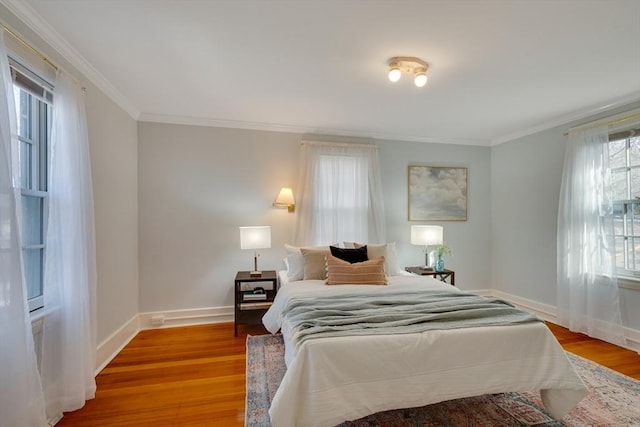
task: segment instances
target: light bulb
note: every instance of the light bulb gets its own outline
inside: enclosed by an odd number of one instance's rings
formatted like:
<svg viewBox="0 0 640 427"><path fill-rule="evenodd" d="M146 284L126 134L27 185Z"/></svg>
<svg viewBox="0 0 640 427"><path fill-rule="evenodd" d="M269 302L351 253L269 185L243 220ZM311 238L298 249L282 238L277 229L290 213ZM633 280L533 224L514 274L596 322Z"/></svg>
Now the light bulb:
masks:
<svg viewBox="0 0 640 427"><path fill-rule="evenodd" d="M401 77L401 71L400 69L396 67L392 67L389 71L388 77L391 82L397 82Z"/></svg>
<svg viewBox="0 0 640 427"><path fill-rule="evenodd" d="M426 73L422 72L418 73L417 73L415 77L414 82L417 87L421 87L425 86L427 82L427 78Z"/></svg>

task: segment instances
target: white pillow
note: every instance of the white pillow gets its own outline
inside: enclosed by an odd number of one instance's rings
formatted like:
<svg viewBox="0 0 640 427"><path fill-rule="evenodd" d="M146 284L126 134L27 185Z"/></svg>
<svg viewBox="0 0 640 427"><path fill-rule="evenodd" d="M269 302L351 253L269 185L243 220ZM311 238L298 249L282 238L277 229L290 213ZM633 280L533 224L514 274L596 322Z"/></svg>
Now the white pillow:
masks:
<svg viewBox="0 0 640 427"><path fill-rule="evenodd" d="M285 249L287 253L287 275L290 281L295 281L302 280L304 276L304 269L305 261L300 248L285 244Z"/></svg>

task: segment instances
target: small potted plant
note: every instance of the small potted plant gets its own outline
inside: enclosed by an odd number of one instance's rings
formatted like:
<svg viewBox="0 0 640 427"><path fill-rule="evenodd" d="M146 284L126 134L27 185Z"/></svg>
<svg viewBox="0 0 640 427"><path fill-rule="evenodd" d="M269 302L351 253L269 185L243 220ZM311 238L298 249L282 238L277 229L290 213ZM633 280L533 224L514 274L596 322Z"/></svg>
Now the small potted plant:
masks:
<svg viewBox="0 0 640 427"><path fill-rule="evenodd" d="M435 247L435 251L437 259L436 258L435 269L436 272L444 272L444 261L443 257L452 253L450 248L444 244L440 244Z"/></svg>

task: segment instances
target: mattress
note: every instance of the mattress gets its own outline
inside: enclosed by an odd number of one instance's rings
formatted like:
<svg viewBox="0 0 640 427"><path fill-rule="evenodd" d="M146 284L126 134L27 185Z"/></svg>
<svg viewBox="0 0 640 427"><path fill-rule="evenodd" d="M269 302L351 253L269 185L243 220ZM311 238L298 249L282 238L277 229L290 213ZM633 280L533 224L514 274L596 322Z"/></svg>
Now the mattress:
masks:
<svg viewBox="0 0 640 427"><path fill-rule="evenodd" d="M275 395L269 412L273 426L331 426L385 410L422 406L447 400L499 392L539 390L546 409L559 420L587 394L587 389L573 368L564 351L548 328L542 322L517 325L479 327L449 330L436 330L409 334L337 337L312 339L301 344L296 351L292 344L290 327L281 312L290 299L359 293L421 292L425 289L457 289L431 277L407 275L389 277L389 286L346 285L328 286L319 280L288 282L286 274L280 273L281 287L272 306L263 318L264 325L272 334L281 329L284 339L287 371Z"/></svg>

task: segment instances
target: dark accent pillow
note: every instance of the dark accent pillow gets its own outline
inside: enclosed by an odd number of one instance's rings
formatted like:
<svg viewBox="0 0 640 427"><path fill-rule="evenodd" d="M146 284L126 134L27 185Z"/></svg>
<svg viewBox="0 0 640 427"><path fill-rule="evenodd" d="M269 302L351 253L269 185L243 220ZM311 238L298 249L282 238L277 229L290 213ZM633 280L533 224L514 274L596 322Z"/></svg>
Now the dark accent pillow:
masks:
<svg viewBox="0 0 640 427"><path fill-rule="evenodd" d="M368 260L367 246L365 245L361 247L356 249L348 249L330 246L331 255L342 260L346 261L350 263L354 263L363 262Z"/></svg>

